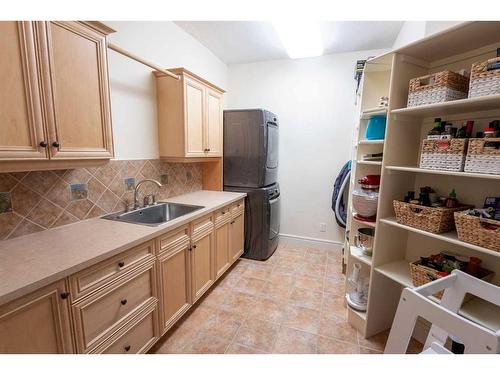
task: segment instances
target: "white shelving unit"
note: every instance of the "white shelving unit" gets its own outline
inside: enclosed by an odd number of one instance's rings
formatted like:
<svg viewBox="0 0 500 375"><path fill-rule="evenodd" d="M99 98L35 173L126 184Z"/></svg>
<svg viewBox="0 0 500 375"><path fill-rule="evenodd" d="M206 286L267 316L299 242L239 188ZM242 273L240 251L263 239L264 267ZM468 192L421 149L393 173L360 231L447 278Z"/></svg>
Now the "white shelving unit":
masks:
<svg viewBox="0 0 500 375"><path fill-rule="evenodd" d="M360 111L359 122L356 126L354 137L354 151L352 157L352 168L350 186L351 193L356 187L359 179L370 174L381 174L382 161L362 160L362 155L382 152L384 147L384 140L371 140L365 139L366 130L369 119L373 116L383 115L388 116L388 108L382 107L377 107L381 96L388 96L392 61L392 54L387 54L371 60L366 63L363 75L362 96L360 104ZM359 228L367 227L376 228L377 222L367 222L356 219L352 206L352 194L349 200L349 207L347 228L350 234L350 243L346 244L345 248L349 249L346 269L347 277L351 273L354 263L360 263L362 267L361 271L363 277L371 278L372 268L372 257L363 254L362 250L354 246L354 236ZM366 329L367 312L360 312L348 307L348 321L359 330L364 333ZM346 282L346 292L349 287Z"/></svg>
<svg viewBox="0 0 500 375"><path fill-rule="evenodd" d="M360 122L357 129L358 139L354 140L356 151L351 190L356 180L363 175L381 173L381 182L376 223L370 224L350 218L349 227L352 238L359 227L370 226L376 228L373 254L370 259L364 259L360 249L351 246L347 274L351 271L353 262L359 262L370 281L368 308L366 314L356 314L349 309L349 322L368 337L390 328L403 288L412 286L409 263L425 256L443 251L453 252L463 256L475 256L481 258L483 267L495 272L492 283L500 286L500 252L460 241L455 232L435 234L397 223L394 217L393 201L402 199L408 191L416 191L423 186L431 186L441 195L447 195L452 189L456 190L459 201L481 207L486 196L500 196L500 175L422 169L418 167L421 143L433 125L433 118L439 117L458 126L468 120L475 120L474 132L483 130L491 120L500 119L500 95L474 98L407 108L408 85L411 78L448 69L456 71L464 68L469 71L472 63L489 59L496 56L496 49L500 47L500 22L467 22L372 60L367 64L362 93ZM489 328L500 329L500 310L480 299L476 298L462 306L460 314ZM385 140L381 142L366 141L360 135L364 134L369 115L382 114L374 108L379 96L389 96ZM374 153L383 151L383 161L375 165L362 160L362 153ZM417 325L415 333L419 329L425 329L425 325Z"/></svg>

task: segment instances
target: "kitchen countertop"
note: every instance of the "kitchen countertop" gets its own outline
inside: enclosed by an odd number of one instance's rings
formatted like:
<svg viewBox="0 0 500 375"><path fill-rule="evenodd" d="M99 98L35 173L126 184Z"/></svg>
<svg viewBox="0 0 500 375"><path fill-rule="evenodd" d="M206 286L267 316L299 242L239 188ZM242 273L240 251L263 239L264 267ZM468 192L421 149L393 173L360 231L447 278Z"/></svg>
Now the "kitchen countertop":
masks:
<svg viewBox="0 0 500 375"><path fill-rule="evenodd" d="M204 208L158 226L149 226L95 218L0 242L0 305L11 301L102 261L148 240L152 239L208 213L243 198L247 194L239 193L202 190L166 199L170 202L204 206Z"/></svg>

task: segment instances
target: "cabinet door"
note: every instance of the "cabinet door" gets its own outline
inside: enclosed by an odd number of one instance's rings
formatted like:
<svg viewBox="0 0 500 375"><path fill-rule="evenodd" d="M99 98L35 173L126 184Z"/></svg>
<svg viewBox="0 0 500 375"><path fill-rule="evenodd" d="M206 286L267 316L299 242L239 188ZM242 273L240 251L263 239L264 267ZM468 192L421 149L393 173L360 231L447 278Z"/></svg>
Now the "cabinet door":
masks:
<svg viewBox="0 0 500 375"><path fill-rule="evenodd" d="M159 256L159 271L160 288L162 299L162 333L166 332L191 305L190 300L190 259L189 242L180 246Z"/></svg>
<svg viewBox="0 0 500 375"><path fill-rule="evenodd" d="M229 256L229 236L231 224L227 222L216 229L215 236L215 260L216 278L218 278L228 269L230 265Z"/></svg>
<svg viewBox="0 0 500 375"><path fill-rule="evenodd" d="M71 333L69 313L69 299L60 295L66 292L64 279L58 282L41 289L29 295L4 306L0 307L0 353L73 353L73 347Z"/></svg>
<svg viewBox="0 0 500 375"><path fill-rule="evenodd" d="M230 226L231 224L230 233L230 251L229 253L231 263L235 261L244 253L244 214L240 213L231 221Z"/></svg>
<svg viewBox="0 0 500 375"><path fill-rule="evenodd" d="M62 159L111 158L113 154L112 149L112 138L105 36L98 33L77 22L37 22L41 55L41 71L45 97L51 158Z"/></svg>
<svg viewBox="0 0 500 375"><path fill-rule="evenodd" d="M207 109L205 133L205 140L207 152L207 156L213 157L222 156L223 142L223 99L222 94L208 88L206 90L206 102Z"/></svg>
<svg viewBox="0 0 500 375"><path fill-rule="evenodd" d="M214 233L214 226L213 217L209 216L198 220L193 223L192 226L193 227L191 236L192 240L191 251L192 295L193 297L193 303L212 285L215 279L214 260L214 246L215 242Z"/></svg>
<svg viewBox="0 0 500 375"><path fill-rule="evenodd" d="M188 77L184 77L185 113L185 142L186 156L195 156L197 157L204 156L206 147L203 137L204 125L204 110L205 112L204 93L205 89L202 84Z"/></svg>
<svg viewBox="0 0 500 375"><path fill-rule="evenodd" d="M41 111L41 89L36 64L34 33L34 27L32 22L22 22L6 21L0 23L0 155L0 159L43 159L47 157L46 148L40 146L40 142L47 142L44 134Z"/></svg>

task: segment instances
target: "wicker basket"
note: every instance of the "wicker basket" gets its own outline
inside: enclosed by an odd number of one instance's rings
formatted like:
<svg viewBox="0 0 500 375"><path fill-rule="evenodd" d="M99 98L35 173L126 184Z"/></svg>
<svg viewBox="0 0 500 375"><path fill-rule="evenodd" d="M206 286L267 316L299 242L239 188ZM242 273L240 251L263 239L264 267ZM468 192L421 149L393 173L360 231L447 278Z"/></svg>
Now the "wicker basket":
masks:
<svg viewBox="0 0 500 375"><path fill-rule="evenodd" d="M416 106L467 98L467 94L469 85L469 78L451 71L444 71L412 79L411 79L409 84L408 107Z"/></svg>
<svg viewBox="0 0 500 375"><path fill-rule="evenodd" d="M434 269L424 266L420 264L420 260L410 263L410 273L413 285L416 287L418 287L433 281L441 277L436 274L439 272ZM494 277L494 272L487 270L483 268L480 268L480 273L479 278L484 281L489 281ZM467 302L474 298L474 296L466 293L463 303ZM443 294L443 290L433 295L437 298L441 300Z"/></svg>
<svg viewBox="0 0 500 375"><path fill-rule="evenodd" d="M397 221L398 223L433 233L441 233L453 230L455 226L453 214L457 211L460 211L472 208L470 205L466 205L455 208L434 207L430 207L394 200L393 203Z"/></svg>
<svg viewBox="0 0 500 375"><path fill-rule="evenodd" d="M500 145L500 138L480 138L469 140L467 154L464 169L467 172L475 172L489 174L500 174L500 148L491 148L485 147L485 143L492 143Z"/></svg>
<svg viewBox="0 0 500 375"><path fill-rule="evenodd" d="M480 246L495 251L500 252L500 221L496 220L482 218L459 212L454 213L455 223L457 231L458 239L462 241Z"/></svg>
<svg viewBox="0 0 500 375"><path fill-rule="evenodd" d="M491 64L500 62L500 57L495 58L485 61L472 64L471 72L470 87L468 97L474 97L498 94L500 93L500 68L488 71L488 66Z"/></svg>
<svg viewBox="0 0 500 375"><path fill-rule="evenodd" d="M449 140L423 140L422 144L420 162L420 168L440 170L459 171L463 171L467 147L468 139L453 139Z"/></svg>

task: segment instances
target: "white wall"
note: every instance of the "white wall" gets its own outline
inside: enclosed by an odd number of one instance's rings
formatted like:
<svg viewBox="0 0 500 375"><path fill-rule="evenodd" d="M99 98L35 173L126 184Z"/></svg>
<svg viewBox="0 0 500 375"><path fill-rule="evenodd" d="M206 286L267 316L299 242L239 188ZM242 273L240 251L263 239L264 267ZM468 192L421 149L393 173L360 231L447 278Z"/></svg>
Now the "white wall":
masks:
<svg viewBox="0 0 500 375"><path fill-rule="evenodd" d="M278 115L280 122L280 149L279 180L282 196L282 208L281 233L332 241L343 241L343 233L337 225L331 207L331 194L335 178L350 155L352 130L355 122L355 90L354 69L356 60L380 54L385 51L379 50L338 54L306 59L290 60L279 60L244 64L230 65L228 69L228 81L227 108L265 108ZM327 223L327 230L324 234L318 229L321 222Z"/></svg>
<svg viewBox="0 0 500 375"><path fill-rule="evenodd" d="M120 159L141 159L158 157L156 90L152 70L109 49L109 74L110 80L115 158ZM105 22L117 32L109 36L108 40L113 43L165 68L184 67L210 81L222 88L226 88L227 66L205 47L172 22Z"/></svg>

